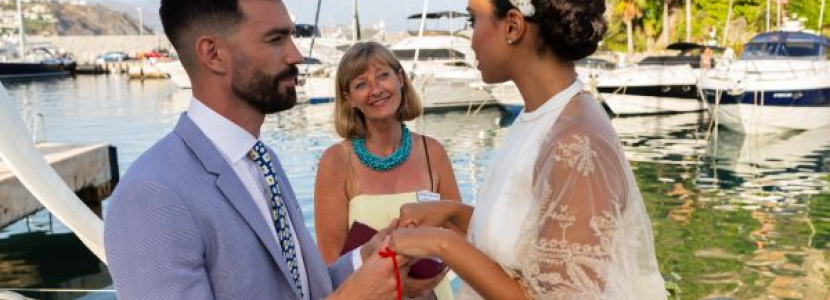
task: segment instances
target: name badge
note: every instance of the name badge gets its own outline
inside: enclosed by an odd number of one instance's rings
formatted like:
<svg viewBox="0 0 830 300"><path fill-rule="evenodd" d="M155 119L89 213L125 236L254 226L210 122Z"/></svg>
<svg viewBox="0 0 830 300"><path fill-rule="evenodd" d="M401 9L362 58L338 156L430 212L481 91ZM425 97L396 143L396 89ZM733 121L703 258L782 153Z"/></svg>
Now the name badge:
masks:
<svg viewBox="0 0 830 300"><path fill-rule="evenodd" d="M440 198L440 194L433 192L425 190L422 190L417 192L418 201L437 201L441 200Z"/></svg>

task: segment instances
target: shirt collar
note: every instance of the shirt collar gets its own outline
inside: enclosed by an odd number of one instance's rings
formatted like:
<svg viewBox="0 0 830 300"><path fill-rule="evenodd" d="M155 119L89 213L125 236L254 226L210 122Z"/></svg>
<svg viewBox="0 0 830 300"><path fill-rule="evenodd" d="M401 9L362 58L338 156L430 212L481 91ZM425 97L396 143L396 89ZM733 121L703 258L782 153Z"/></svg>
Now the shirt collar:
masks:
<svg viewBox="0 0 830 300"><path fill-rule="evenodd" d="M187 114L196 125L213 143L231 164L235 164L245 157L257 141L255 137L241 127L209 108L196 98L192 96L192 100L187 110Z"/></svg>
<svg viewBox="0 0 830 300"><path fill-rule="evenodd" d="M560 108L563 107L584 88L584 84L577 78L572 84L552 97L541 106L532 112L526 112L523 110L518 118L521 121L532 121L550 112L555 111Z"/></svg>

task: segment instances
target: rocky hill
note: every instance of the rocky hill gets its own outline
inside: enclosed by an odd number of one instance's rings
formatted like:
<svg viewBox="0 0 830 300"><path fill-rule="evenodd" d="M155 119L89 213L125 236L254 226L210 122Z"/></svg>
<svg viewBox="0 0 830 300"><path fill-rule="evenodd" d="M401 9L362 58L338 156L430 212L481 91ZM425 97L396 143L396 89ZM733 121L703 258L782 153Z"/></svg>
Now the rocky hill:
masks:
<svg viewBox="0 0 830 300"><path fill-rule="evenodd" d="M139 34L139 22L135 17L122 12L115 11L102 5L78 5L67 3L25 3L23 8L24 12L26 32L30 35L134 35ZM152 30L145 25L144 34L153 34ZM3 8L8 10L15 7Z"/></svg>

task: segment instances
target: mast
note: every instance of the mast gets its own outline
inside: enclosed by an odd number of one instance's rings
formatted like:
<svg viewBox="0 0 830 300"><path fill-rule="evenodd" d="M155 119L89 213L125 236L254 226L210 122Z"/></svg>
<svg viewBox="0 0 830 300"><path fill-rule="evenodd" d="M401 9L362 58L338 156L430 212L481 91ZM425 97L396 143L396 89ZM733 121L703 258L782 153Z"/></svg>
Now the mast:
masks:
<svg viewBox="0 0 830 300"><path fill-rule="evenodd" d="M729 27L731 19L733 8L733 4L734 0L730 0L729 3L728 13L727 15L726 24L724 30L724 35L722 43L722 46L726 47L726 44L728 40Z"/></svg>
<svg viewBox="0 0 830 300"><path fill-rule="evenodd" d="M352 0L353 6L353 42L355 42L361 39L360 26L358 12L357 0Z"/></svg>
<svg viewBox="0 0 830 300"><path fill-rule="evenodd" d="M777 21L776 25L779 30L780 30L781 26L781 0L777 0Z"/></svg>
<svg viewBox="0 0 830 300"><path fill-rule="evenodd" d="M686 0L686 42L691 42L691 32L692 28L691 23L692 22L691 15L691 0Z"/></svg>
<svg viewBox="0 0 830 300"><path fill-rule="evenodd" d="M766 30L764 31L769 31L770 29L770 0L767 0L766 11Z"/></svg>
<svg viewBox="0 0 830 300"><path fill-rule="evenodd" d="M24 21L23 17L22 10L21 0L16 0L17 11L17 15L19 30L19 58L24 58L25 54L25 38Z"/></svg>

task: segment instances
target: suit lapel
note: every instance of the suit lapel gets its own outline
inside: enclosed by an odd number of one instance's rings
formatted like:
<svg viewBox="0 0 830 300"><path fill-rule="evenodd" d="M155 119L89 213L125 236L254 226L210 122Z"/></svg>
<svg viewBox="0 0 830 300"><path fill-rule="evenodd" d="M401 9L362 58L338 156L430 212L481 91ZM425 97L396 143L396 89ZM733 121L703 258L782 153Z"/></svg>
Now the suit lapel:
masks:
<svg viewBox="0 0 830 300"><path fill-rule="evenodd" d="M175 129L176 134L183 140L201 162L207 171L217 175L216 186L254 232L260 241L270 254L273 260L282 272L288 284L299 298L299 293L293 288L294 284L281 249L271 233L269 226L274 226L263 218L255 204L254 200L232 168L228 165L218 149L190 119L183 113Z"/></svg>

